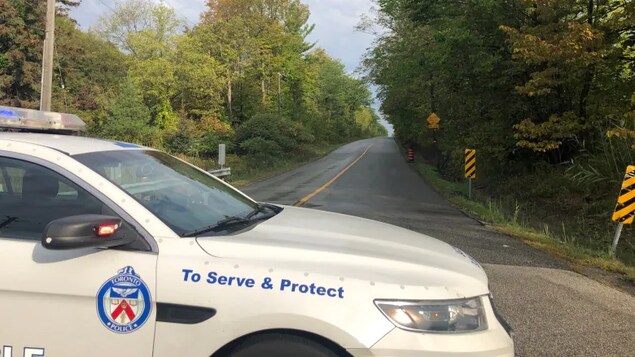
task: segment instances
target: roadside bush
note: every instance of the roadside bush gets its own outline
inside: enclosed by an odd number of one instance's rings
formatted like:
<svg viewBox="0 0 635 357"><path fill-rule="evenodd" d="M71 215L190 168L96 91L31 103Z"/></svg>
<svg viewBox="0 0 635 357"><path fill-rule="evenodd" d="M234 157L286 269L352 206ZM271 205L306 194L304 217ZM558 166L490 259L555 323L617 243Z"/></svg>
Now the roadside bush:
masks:
<svg viewBox="0 0 635 357"><path fill-rule="evenodd" d="M244 123L238 130L236 134L236 143L240 152L248 155L259 160L271 161L273 158L278 157L298 149L301 145L312 142L314 139L300 123L290 121L274 114L259 114Z"/></svg>
<svg viewBox="0 0 635 357"><path fill-rule="evenodd" d="M274 158L282 156L283 151L281 146L274 141L265 139L261 137L255 137L243 141L240 145L241 150L243 151L252 158L261 161L268 162L273 161Z"/></svg>
<svg viewBox="0 0 635 357"><path fill-rule="evenodd" d="M233 134L224 132L223 133L213 132L208 132L201 137L199 141L199 145L200 149L199 154L204 157L216 158L218 154L218 148L220 144L226 144L226 152L233 152L235 148Z"/></svg>
<svg viewBox="0 0 635 357"><path fill-rule="evenodd" d="M113 99L107 112L107 116L102 124L92 129L100 136L114 140L118 140L128 142L154 147L162 147L162 141L161 133L159 129L150 125L151 117L151 113L148 107L144 104L139 89L130 81L126 81L121 86L119 95Z"/></svg>
<svg viewBox="0 0 635 357"><path fill-rule="evenodd" d="M164 146L165 150L173 154L191 154L191 151L193 143L192 137L186 131L180 130L165 135L164 142Z"/></svg>
<svg viewBox="0 0 635 357"><path fill-rule="evenodd" d="M183 154L191 157L214 158L218 155L218 148L219 144L226 144L228 153L232 151L234 147L233 131L229 130L220 130L213 128L205 130L201 129L200 124L188 119L181 119L178 130L169 132L164 135L164 146L165 150L173 154Z"/></svg>

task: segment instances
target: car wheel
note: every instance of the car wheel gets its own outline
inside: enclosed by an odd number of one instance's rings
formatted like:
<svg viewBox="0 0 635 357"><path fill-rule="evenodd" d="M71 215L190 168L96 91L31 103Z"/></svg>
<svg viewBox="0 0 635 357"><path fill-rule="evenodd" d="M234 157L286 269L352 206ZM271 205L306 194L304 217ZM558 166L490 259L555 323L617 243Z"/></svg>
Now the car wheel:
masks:
<svg viewBox="0 0 635 357"><path fill-rule="evenodd" d="M339 355L328 348L307 338L293 335L277 334L263 334L250 337L245 340L228 353L230 357L266 357L270 356L275 357L339 357Z"/></svg>

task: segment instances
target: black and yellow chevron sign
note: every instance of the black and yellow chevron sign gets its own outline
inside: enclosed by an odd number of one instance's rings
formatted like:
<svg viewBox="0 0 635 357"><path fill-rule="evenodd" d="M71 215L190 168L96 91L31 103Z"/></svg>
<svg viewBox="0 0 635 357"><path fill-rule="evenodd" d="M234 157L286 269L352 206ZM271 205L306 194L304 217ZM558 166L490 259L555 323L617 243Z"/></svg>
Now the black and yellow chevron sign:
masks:
<svg viewBox="0 0 635 357"><path fill-rule="evenodd" d="M625 177L615 210L612 219L613 221L625 224L632 224L635 217L635 166L628 166Z"/></svg>
<svg viewBox="0 0 635 357"><path fill-rule="evenodd" d="M472 179L476 179L476 150L474 149L465 149L465 177L468 178Z"/></svg>

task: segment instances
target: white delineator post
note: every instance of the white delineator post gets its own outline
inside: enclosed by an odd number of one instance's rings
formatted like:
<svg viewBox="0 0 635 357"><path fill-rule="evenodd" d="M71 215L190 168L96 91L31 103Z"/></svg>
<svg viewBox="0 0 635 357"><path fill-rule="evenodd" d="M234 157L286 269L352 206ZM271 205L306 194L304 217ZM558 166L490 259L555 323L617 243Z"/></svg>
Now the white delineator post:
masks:
<svg viewBox="0 0 635 357"><path fill-rule="evenodd" d="M226 162L226 145L224 144L219 144L219 153L218 162L220 166L221 169L223 169Z"/></svg>

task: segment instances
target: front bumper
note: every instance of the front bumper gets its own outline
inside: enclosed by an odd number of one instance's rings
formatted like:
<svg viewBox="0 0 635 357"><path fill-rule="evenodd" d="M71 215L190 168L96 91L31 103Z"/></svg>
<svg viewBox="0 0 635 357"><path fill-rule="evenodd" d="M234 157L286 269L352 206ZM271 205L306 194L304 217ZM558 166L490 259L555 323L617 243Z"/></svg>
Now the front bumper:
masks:
<svg viewBox="0 0 635 357"><path fill-rule="evenodd" d="M514 357L514 349L513 334L509 325L500 316L496 311L491 299L485 298L483 302L488 318L488 329L484 331L469 333L445 334L417 333L395 328L369 349L352 349L347 351L352 355L358 357L365 356L388 357L424 356L447 357Z"/></svg>

